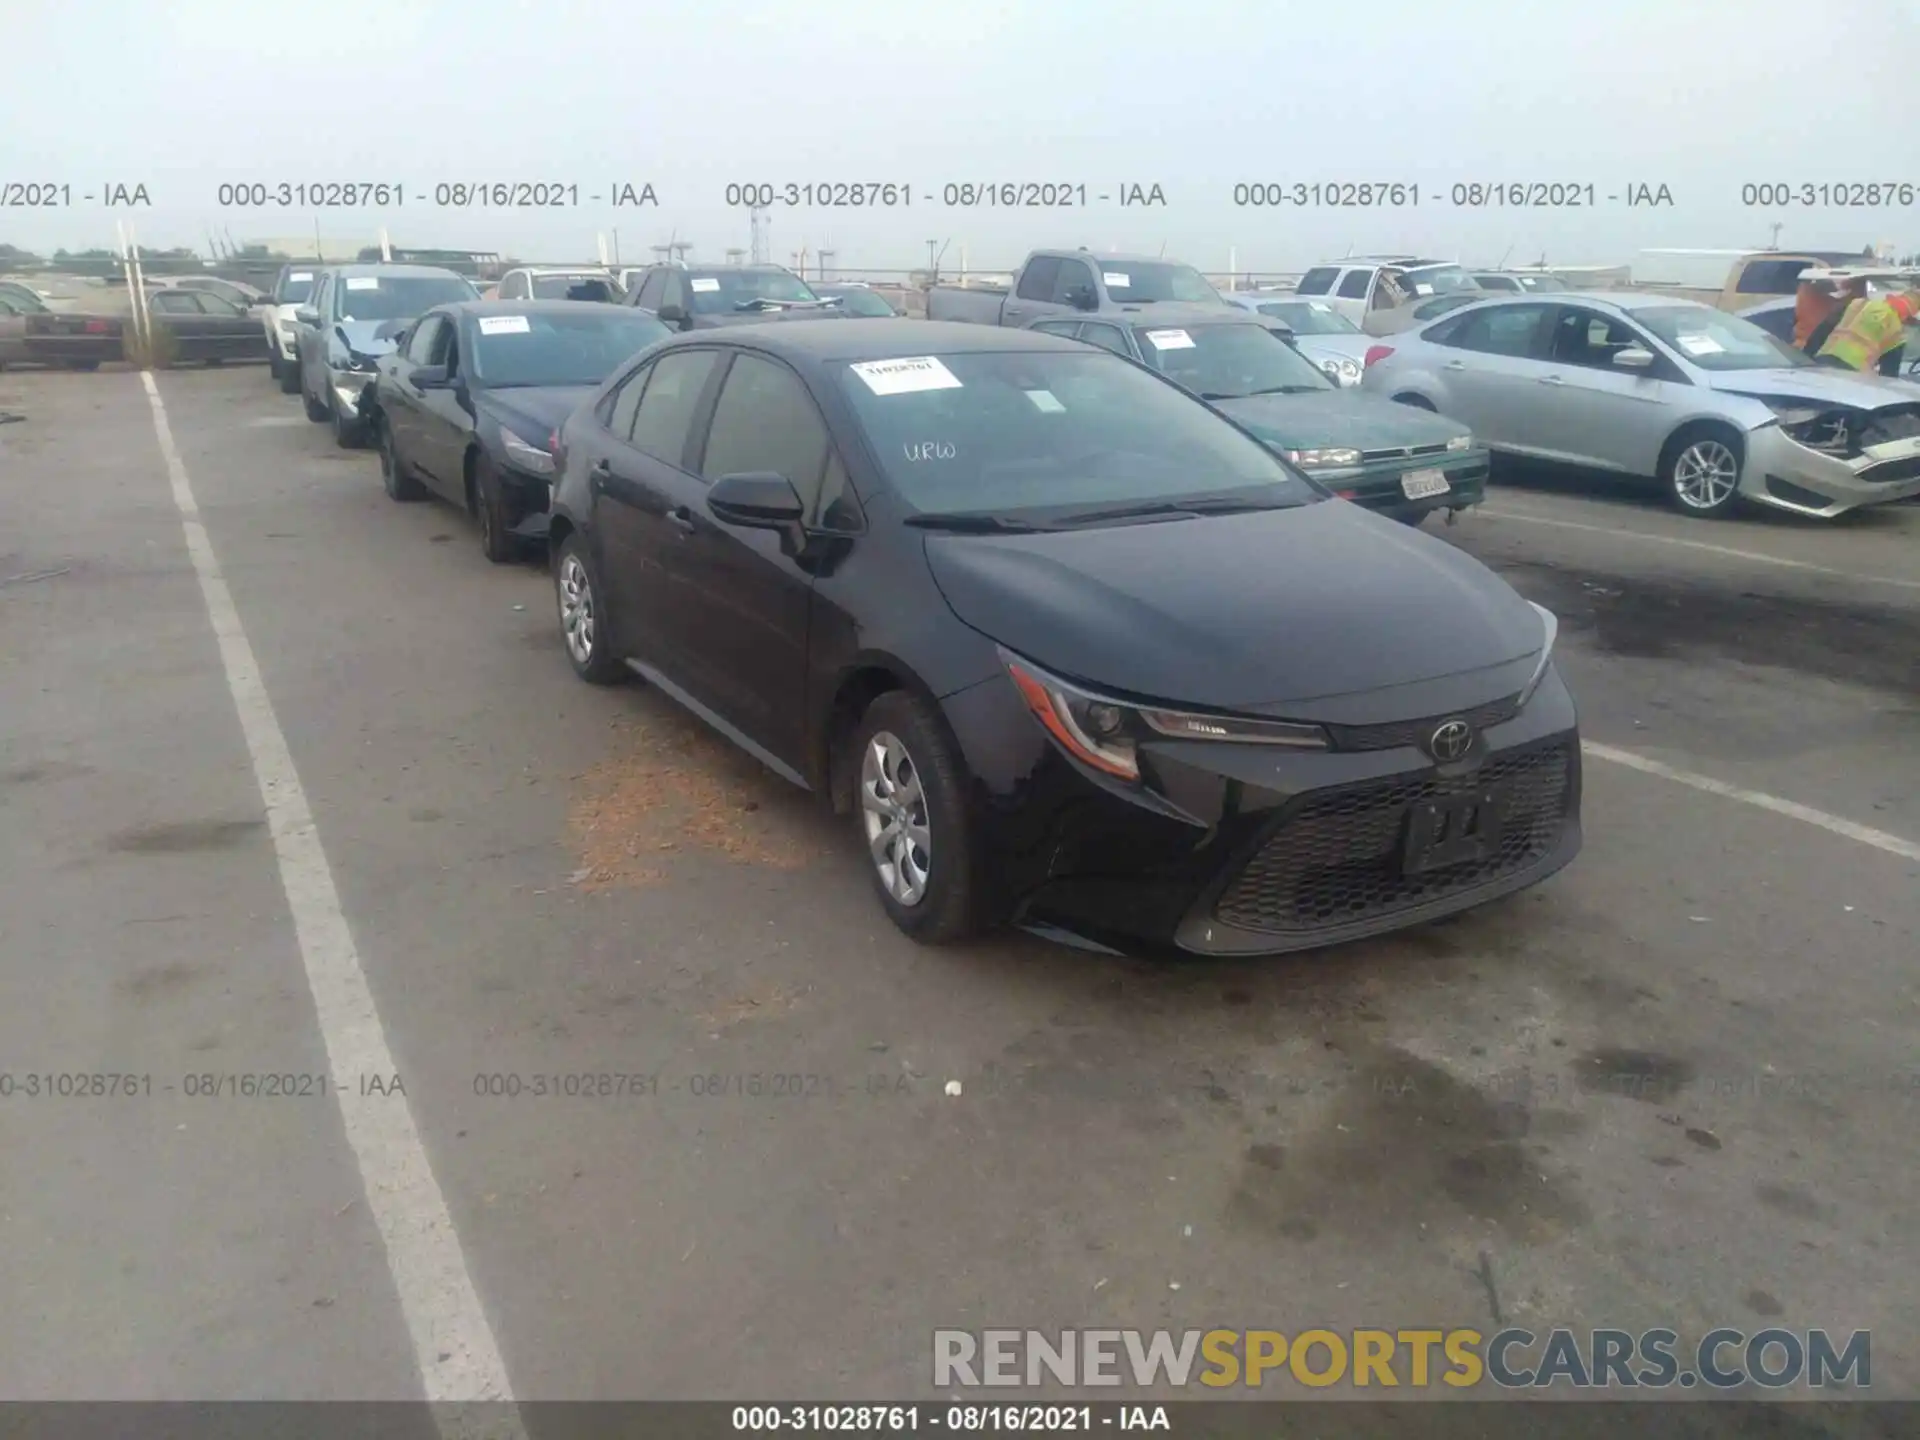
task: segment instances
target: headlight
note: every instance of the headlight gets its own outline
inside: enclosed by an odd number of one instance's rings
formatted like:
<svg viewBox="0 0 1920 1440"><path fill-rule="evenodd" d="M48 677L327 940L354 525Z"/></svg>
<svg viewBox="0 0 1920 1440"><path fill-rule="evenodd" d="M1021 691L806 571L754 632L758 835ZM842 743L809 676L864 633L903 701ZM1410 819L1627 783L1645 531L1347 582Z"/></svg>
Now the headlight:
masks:
<svg viewBox="0 0 1920 1440"><path fill-rule="evenodd" d="M1358 384L1362 373L1361 368L1357 362L1346 358L1329 358L1320 362L1320 367L1325 374L1339 385L1350 386Z"/></svg>
<svg viewBox="0 0 1920 1440"><path fill-rule="evenodd" d="M508 459L516 466L531 473L543 475L551 474L554 468L553 457L547 450L528 443L512 433L502 430L503 444Z"/></svg>
<svg viewBox="0 0 1920 1440"><path fill-rule="evenodd" d="M1138 779L1137 742L1154 736L1277 745L1300 749L1329 749L1328 736L1318 726L1141 707L1095 694L1061 680L1003 649L1001 657L1033 716L1069 754L1092 768L1131 782Z"/></svg>
<svg viewBox="0 0 1920 1440"><path fill-rule="evenodd" d="M1472 447L1472 438L1470 434L1464 434L1450 438L1447 444L1447 450L1455 452L1464 451Z"/></svg>
<svg viewBox="0 0 1920 1440"><path fill-rule="evenodd" d="M344 356L336 361L333 368L344 372L355 373L369 373L375 369L374 359L349 350Z"/></svg>
<svg viewBox="0 0 1920 1440"><path fill-rule="evenodd" d="M1283 452L1288 460L1304 469L1345 467L1359 464L1361 460L1361 451L1351 448L1321 448L1317 449L1289 450Z"/></svg>
<svg viewBox="0 0 1920 1440"><path fill-rule="evenodd" d="M1548 671L1557 634L1557 617L1542 606L1529 602L1542 620L1544 636L1536 666L1521 694L1519 704L1523 707L1532 698Z"/></svg>

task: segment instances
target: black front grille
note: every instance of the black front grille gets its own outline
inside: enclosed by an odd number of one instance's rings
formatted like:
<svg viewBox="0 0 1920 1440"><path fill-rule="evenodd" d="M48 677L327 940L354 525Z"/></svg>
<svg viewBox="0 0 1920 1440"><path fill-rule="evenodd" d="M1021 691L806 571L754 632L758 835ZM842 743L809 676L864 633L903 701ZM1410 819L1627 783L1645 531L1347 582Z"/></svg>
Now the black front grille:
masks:
<svg viewBox="0 0 1920 1440"><path fill-rule="evenodd" d="M1214 906L1216 920L1246 931L1288 934L1334 929L1480 889L1527 869L1551 854L1564 833L1572 789L1571 741L1495 758L1470 776L1446 781L1431 773L1311 795L1284 816ZM1504 818L1496 848L1483 859L1411 875L1403 873L1400 861L1413 805L1496 787L1504 799Z"/></svg>
<svg viewBox="0 0 1920 1440"><path fill-rule="evenodd" d="M1870 483L1892 483L1920 477L1920 454L1909 457L1874 464L1860 473L1859 478Z"/></svg>
<svg viewBox="0 0 1920 1440"><path fill-rule="evenodd" d="M1521 708L1521 695L1517 693L1469 711L1414 720L1367 726L1325 725L1337 749L1344 751L1372 751L1422 745L1440 724L1449 719L1463 719L1477 733L1514 718Z"/></svg>
<svg viewBox="0 0 1920 1440"><path fill-rule="evenodd" d="M1391 459L1418 458L1447 454L1449 446L1443 443L1404 447L1388 447L1362 451L1361 458L1363 462L1369 463Z"/></svg>

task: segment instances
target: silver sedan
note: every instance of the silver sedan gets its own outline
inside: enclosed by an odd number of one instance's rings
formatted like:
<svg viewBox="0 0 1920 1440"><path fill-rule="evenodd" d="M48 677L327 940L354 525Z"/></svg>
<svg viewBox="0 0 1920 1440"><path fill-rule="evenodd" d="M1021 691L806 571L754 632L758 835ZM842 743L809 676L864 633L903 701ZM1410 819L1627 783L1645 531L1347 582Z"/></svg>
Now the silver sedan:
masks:
<svg viewBox="0 0 1920 1440"><path fill-rule="evenodd" d="M1322 300L1300 297L1285 291L1232 292L1223 296L1229 303L1282 323L1291 334L1291 343L1337 385L1352 388L1360 383L1365 354L1371 343L1365 332Z"/></svg>
<svg viewBox="0 0 1920 1440"><path fill-rule="evenodd" d="M1706 305L1653 294L1573 293L1482 301L1375 346L1362 388L1453 416L1499 453L1635 476L1658 476L1678 510L1692 516L1725 516L1746 501L1820 518L1920 494L1920 385L1819 365L1750 322Z"/></svg>

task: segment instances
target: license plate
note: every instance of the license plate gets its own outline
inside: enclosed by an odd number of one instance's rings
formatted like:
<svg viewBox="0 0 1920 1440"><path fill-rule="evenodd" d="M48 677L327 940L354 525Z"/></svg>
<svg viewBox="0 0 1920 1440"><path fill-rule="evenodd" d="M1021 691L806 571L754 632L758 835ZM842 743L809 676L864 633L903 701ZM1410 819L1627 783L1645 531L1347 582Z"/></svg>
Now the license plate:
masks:
<svg viewBox="0 0 1920 1440"><path fill-rule="evenodd" d="M1402 490L1408 499L1419 499L1446 493L1450 490L1450 484L1444 473L1436 469L1426 469L1409 472L1402 477Z"/></svg>
<svg viewBox="0 0 1920 1440"><path fill-rule="evenodd" d="M1498 792L1484 791L1415 805L1410 815L1403 859L1403 871L1410 875L1445 867L1481 861L1491 856L1499 842L1504 805Z"/></svg>

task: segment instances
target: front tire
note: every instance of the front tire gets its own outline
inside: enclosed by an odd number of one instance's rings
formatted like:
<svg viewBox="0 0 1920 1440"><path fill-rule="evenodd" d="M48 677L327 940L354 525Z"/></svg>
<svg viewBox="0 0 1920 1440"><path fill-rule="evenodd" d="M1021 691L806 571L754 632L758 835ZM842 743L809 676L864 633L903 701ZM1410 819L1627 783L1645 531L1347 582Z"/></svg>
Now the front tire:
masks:
<svg viewBox="0 0 1920 1440"><path fill-rule="evenodd" d="M342 449L354 449L363 448L366 440L366 428L362 421L344 415L337 404L331 407L331 428L336 445Z"/></svg>
<svg viewBox="0 0 1920 1440"><path fill-rule="evenodd" d="M400 503L412 503L427 499L427 491L412 474L400 453L390 425L384 421L378 425L380 459L383 487L390 499Z"/></svg>
<svg viewBox="0 0 1920 1440"><path fill-rule="evenodd" d="M475 461L473 503L480 530L481 548L486 559L495 564L507 564L519 558L523 552L519 539L510 533L512 518L494 466L484 454Z"/></svg>
<svg viewBox="0 0 1920 1440"><path fill-rule="evenodd" d="M1671 439L1662 458L1660 476L1671 502L1681 513L1696 518L1725 518L1741 506L1740 482L1744 466L1744 442L1738 434L1725 426L1705 425L1682 430Z"/></svg>
<svg viewBox="0 0 1920 1440"><path fill-rule="evenodd" d="M931 705L906 691L890 691L873 700L856 730L853 753L857 767L855 815L859 834L869 857L869 873L882 906L898 929L920 943L941 944L967 939L981 928L978 869L965 794L965 769L938 713Z"/></svg>
<svg viewBox="0 0 1920 1440"><path fill-rule="evenodd" d="M596 567L582 537L576 531L566 536L555 559L554 571L557 607L564 646L575 674L592 685L613 685L630 675L614 641Z"/></svg>
<svg viewBox="0 0 1920 1440"><path fill-rule="evenodd" d="M326 423L330 418L330 412L327 406L313 396L306 388L304 369L302 369L299 384L306 416L313 423Z"/></svg>
<svg viewBox="0 0 1920 1440"><path fill-rule="evenodd" d="M300 363L296 358L291 360L282 359L279 363L275 376L283 393L290 395L301 392Z"/></svg>

